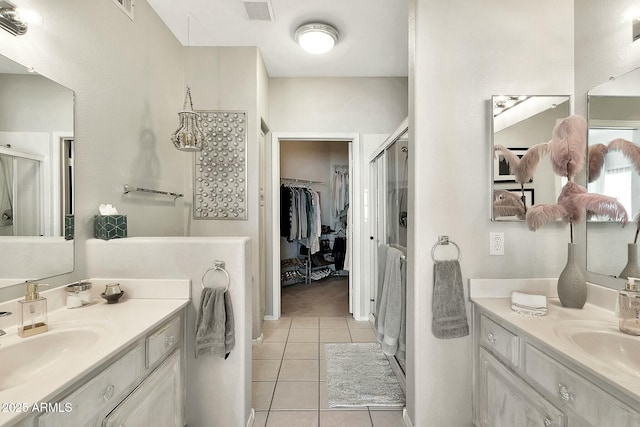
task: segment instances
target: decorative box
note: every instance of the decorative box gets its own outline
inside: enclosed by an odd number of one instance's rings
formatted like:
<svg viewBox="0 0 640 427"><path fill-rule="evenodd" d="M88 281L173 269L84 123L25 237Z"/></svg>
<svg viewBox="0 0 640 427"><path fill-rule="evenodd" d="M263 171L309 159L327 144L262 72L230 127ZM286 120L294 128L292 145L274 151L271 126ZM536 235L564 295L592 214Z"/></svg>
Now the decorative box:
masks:
<svg viewBox="0 0 640 427"><path fill-rule="evenodd" d="M94 237L99 239L108 240L118 238L127 238L127 215L96 215L94 219Z"/></svg>

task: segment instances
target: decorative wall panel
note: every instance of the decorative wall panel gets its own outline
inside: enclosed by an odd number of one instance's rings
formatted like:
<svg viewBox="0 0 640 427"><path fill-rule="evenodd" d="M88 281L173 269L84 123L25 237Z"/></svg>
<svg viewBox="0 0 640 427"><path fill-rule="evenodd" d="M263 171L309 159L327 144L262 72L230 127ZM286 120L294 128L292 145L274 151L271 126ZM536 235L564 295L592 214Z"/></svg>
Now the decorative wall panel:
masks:
<svg viewBox="0 0 640 427"><path fill-rule="evenodd" d="M202 152L195 153L194 182L194 219L236 219L247 220L246 186L247 172L246 167L247 113L236 111L197 111L200 116L199 124L206 137Z"/></svg>

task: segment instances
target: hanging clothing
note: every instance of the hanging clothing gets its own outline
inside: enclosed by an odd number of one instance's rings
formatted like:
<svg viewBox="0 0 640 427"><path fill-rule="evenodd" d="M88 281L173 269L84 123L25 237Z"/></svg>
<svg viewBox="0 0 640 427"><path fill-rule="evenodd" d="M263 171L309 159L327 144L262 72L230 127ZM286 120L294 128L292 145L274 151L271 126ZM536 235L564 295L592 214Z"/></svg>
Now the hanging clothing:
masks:
<svg viewBox="0 0 640 427"><path fill-rule="evenodd" d="M332 181L332 200L334 215L339 216L348 205L349 198L348 195L348 188L349 178L348 167L342 166L334 166L335 169Z"/></svg>
<svg viewBox="0 0 640 427"><path fill-rule="evenodd" d="M299 241L310 248L311 253L317 253L320 249L321 222L320 201L320 195L315 191L308 188L281 185L281 216L280 220L281 226L281 236L291 242L295 240Z"/></svg>

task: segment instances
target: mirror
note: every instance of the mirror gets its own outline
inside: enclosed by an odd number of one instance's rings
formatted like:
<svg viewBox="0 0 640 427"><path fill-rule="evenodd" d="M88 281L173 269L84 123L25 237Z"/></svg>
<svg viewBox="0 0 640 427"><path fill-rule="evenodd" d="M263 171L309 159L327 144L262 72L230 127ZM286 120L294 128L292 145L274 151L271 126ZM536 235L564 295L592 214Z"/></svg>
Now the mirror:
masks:
<svg viewBox="0 0 640 427"><path fill-rule="evenodd" d="M533 146L550 141L553 128L558 120L570 116L570 96L514 95L496 95L491 98L492 114L491 146L490 151L493 155L491 163L491 221L524 221L527 209L536 203L555 204L562 186L560 179L553 171L546 155L540 160L531 177L524 179L517 174L513 174L506 155L514 155L520 158Z"/></svg>
<svg viewBox="0 0 640 427"><path fill-rule="evenodd" d="M71 90L8 59L0 56L0 244L2 256L0 262L0 287L6 287L30 280L41 279L69 272L74 269L73 214L74 205L73 182L74 95Z"/></svg>
<svg viewBox="0 0 640 427"><path fill-rule="evenodd" d="M588 190L616 198L625 206L630 220L636 217L640 211L640 164L632 163L633 153L637 150L640 154L640 68L609 81L589 91L587 97L588 125L588 145L590 168ZM617 277L626 265L628 244L634 242L637 225L631 222L623 229L618 223L612 223L596 217L587 221L587 269L592 272L604 275Z"/></svg>

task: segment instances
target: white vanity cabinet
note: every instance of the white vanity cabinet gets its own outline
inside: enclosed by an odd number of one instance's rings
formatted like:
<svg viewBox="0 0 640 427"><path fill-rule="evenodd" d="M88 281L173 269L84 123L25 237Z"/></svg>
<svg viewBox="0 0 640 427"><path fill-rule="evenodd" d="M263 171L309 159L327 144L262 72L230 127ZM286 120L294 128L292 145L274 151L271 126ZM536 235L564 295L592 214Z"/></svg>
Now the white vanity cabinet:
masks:
<svg viewBox="0 0 640 427"><path fill-rule="evenodd" d="M615 397L606 384L591 376L568 358L560 355L541 342L496 316L473 304L474 372L474 422L477 427L537 426L546 427L640 427L640 412L621 401L625 396Z"/></svg>
<svg viewBox="0 0 640 427"><path fill-rule="evenodd" d="M184 375L182 362L184 315L178 314L169 319L137 341L104 367L89 375L87 379L71 387L73 391L62 393L59 398L52 399L62 410L41 415L35 422L35 427L102 426L116 427L123 426L134 427L139 426L184 427Z"/></svg>

